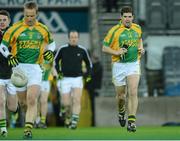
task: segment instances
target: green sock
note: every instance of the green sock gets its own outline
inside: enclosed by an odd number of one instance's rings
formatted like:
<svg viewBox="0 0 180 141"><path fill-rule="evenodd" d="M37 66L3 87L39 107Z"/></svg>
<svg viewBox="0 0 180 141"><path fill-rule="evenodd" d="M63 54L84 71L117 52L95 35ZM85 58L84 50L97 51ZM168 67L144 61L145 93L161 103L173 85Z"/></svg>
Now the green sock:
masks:
<svg viewBox="0 0 180 141"><path fill-rule="evenodd" d="M0 128L7 127L7 123L6 119L1 119L0 122Z"/></svg>
<svg viewBox="0 0 180 141"><path fill-rule="evenodd" d="M73 114L72 117L72 124L77 125L77 124L79 120L79 115L75 114Z"/></svg>
<svg viewBox="0 0 180 141"><path fill-rule="evenodd" d="M31 122L26 122L25 125L25 129L32 129L33 127L33 123Z"/></svg>
<svg viewBox="0 0 180 141"><path fill-rule="evenodd" d="M122 114L120 113L124 114L125 112L125 100L123 99L119 99L118 104L119 113Z"/></svg>

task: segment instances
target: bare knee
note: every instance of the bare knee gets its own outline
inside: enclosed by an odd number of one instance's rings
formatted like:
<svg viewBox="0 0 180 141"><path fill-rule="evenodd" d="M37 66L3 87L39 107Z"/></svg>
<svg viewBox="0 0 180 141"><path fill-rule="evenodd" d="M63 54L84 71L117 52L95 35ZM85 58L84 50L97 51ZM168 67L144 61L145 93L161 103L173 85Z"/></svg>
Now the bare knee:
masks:
<svg viewBox="0 0 180 141"><path fill-rule="evenodd" d="M36 103L36 99L35 98L31 98L27 100L27 106L34 106Z"/></svg>
<svg viewBox="0 0 180 141"><path fill-rule="evenodd" d="M74 97L73 100L73 105L80 105L81 101L81 98L77 97Z"/></svg>
<svg viewBox="0 0 180 141"><path fill-rule="evenodd" d="M47 103L47 100L41 100L40 103L42 106L45 105L47 105L48 101Z"/></svg>
<svg viewBox="0 0 180 141"><path fill-rule="evenodd" d="M8 107L9 111L14 112L18 111L17 110L17 104L12 104L8 105Z"/></svg>
<svg viewBox="0 0 180 141"><path fill-rule="evenodd" d="M26 109L27 106L26 101L20 101L19 104L22 109Z"/></svg>

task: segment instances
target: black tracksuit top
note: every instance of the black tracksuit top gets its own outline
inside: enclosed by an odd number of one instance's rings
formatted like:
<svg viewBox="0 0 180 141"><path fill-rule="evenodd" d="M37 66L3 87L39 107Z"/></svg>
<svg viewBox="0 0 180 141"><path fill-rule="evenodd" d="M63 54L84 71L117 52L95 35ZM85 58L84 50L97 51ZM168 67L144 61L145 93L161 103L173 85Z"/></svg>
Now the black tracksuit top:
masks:
<svg viewBox="0 0 180 141"><path fill-rule="evenodd" d="M67 44L62 46L61 46L57 52L55 58L55 67L57 72L62 72L63 76L68 77L74 77L81 76L83 75L82 68L82 61L84 61L86 65L87 70L87 74L91 74L92 67L92 63L89 55L87 49L80 45L74 46L69 45L71 44Z"/></svg>

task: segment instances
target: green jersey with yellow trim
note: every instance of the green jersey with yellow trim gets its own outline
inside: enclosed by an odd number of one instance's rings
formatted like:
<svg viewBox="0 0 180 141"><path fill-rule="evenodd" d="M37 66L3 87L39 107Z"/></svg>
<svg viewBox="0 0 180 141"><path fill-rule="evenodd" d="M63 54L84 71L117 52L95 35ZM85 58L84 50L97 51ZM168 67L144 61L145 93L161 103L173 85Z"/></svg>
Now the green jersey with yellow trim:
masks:
<svg viewBox="0 0 180 141"><path fill-rule="evenodd" d="M126 53L123 55L118 56L112 55L112 62L124 62L122 63L129 62L134 62L138 60L139 59L139 55L138 50L139 45L142 34L142 32L140 26L136 24L132 23L131 27L129 28L124 27L124 26L121 22L117 25L116 25L110 29L103 42L103 44L104 46L112 48L114 50L119 50L119 48L123 48L124 44L125 45L129 48L127 48L127 53Z"/></svg>
<svg viewBox="0 0 180 141"><path fill-rule="evenodd" d="M12 47L11 52L14 56L16 56L19 62L22 63L37 64L41 64L43 60L43 53L46 45L52 43L53 41L52 37L47 27L37 21L36 21L35 25L31 27L25 24L26 23L22 20L15 24L7 30L3 37L2 43L8 47L10 46Z"/></svg>

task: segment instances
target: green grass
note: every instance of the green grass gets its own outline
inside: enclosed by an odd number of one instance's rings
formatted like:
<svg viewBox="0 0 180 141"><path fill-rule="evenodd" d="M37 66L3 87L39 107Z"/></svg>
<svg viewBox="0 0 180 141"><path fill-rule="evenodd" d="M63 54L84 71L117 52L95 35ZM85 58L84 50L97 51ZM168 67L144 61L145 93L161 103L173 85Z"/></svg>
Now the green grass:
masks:
<svg viewBox="0 0 180 141"><path fill-rule="evenodd" d="M72 130L64 128L58 128L38 129L33 129L33 139L36 140L180 140L180 127L138 127L137 132L135 133L127 133L126 128L110 127L108 128L79 128L75 130ZM4 138L0 136L0 140L4 139L11 140L21 140L22 138L23 132L23 128L16 128L14 129L9 129L8 132L8 137Z"/></svg>

